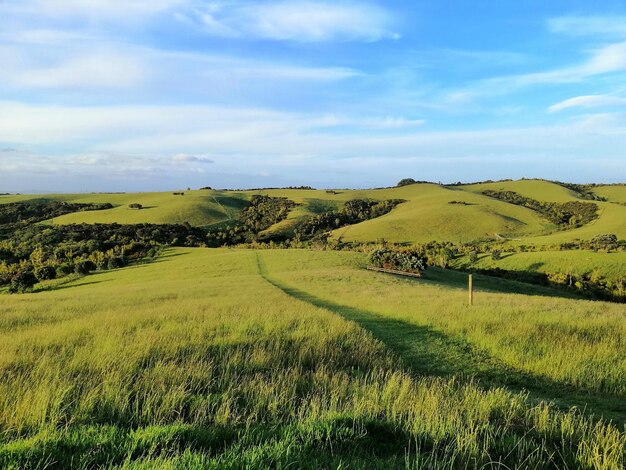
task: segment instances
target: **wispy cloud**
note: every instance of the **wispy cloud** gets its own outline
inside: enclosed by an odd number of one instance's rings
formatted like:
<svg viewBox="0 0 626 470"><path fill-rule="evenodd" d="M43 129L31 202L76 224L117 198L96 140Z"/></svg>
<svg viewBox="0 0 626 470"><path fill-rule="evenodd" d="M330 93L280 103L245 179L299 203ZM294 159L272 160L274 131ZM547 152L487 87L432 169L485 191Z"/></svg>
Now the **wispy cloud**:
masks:
<svg viewBox="0 0 626 470"><path fill-rule="evenodd" d="M113 19L124 22L143 18L147 15L155 14L188 4L189 0L91 0L87 1L81 0L4 0L0 5L0 12L16 14L31 15L38 18L47 17L56 20L72 18L86 18L92 21L104 21Z"/></svg>
<svg viewBox="0 0 626 470"><path fill-rule="evenodd" d="M588 16L564 16L548 19L548 27L551 32L560 33L576 36L586 36L605 37L609 36L622 37L626 37L626 16L597 16L592 15Z"/></svg>
<svg viewBox="0 0 626 470"><path fill-rule="evenodd" d="M209 4L205 9L198 11L198 17L208 33L220 36L308 42L320 42L334 40L357 41L376 41L387 38L396 39L400 36L394 30L395 18L389 11L376 5L360 2L341 3L325 1L291 0L293 1L251 2L230 4L218 3Z"/></svg>
<svg viewBox="0 0 626 470"><path fill-rule="evenodd" d="M614 106L626 105L626 98L608 95L586 95L582 96L573 97L552 105L548 108L550 112L556 112L571 108L588 108Z"/></svg>

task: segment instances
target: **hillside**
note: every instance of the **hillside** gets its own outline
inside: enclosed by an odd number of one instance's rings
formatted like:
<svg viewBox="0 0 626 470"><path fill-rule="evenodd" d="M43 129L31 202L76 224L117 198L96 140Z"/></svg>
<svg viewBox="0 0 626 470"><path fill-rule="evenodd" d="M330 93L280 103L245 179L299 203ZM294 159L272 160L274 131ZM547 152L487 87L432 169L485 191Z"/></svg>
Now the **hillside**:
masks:
<svg viewBox="0 0 626 470"><path fill-rule="evenodd" d="M141 223L170 224L174 223L181 224L187 222L195 226L205 226L236 218L241 208L245 206L245 201L236 195L214 191L185 191L183 196L177 196L170 192L145 193L103 194L90 194L30 196L8 196L0 197L0 203L17 202L36 199L49 200L55 200L79 203L110 203L114 205L114 209L99 211L79 212L65 215L54 219L48 222L62 225L78 223L107 223L136 224ZM141 204L144 208L140 210L129 209L129 204Z"/></svg>
<svg viewBox="0 0 626 470"><path fill-rule="evenodd" d="M619 468L623 463L626 379L620 353L626 333L622 305L561 298L555 292L477 277L476 306L467 308L464 279L451 272L431 271L424 280L411 280L365 271L363 255L357 253L283 250L170 249L153 263L95 274L36 293L2 297L0 316L0 468L337 468L349 465L355 468L454 468L460 460L474 468L493 468L492 461L514 469L521 460L536 468ZM615 422L597 421L598 415Z"/></svg>
<svg viewBox="0 0 626 470"><path fill-rule="evenodd" d="M110 210L74 213L55 218L49 222L56 224L87 223L187 223L202 227L236 219L251 197L256 194L288 198L298 204L284 220L264 231L261 235L279 235L284 238L291 238L297 226L312 216L341 208L345 202L354 199L370 199L377 200L402 199L406 201L384 216L335 230L332 236L343 241L376 241L382 239L399 243L415 243L435 240L442 241L462 242L509 239L518 244L550 245L579 239L588 240L599 234L611 233L626 239L626 186L600 186L593 189L597 194L609 198L608 202L595 201L599 208L599 218L576 229L561 230L533 210L483 195L484 190L497 190L512 191L537 201L562 203L572 201L590 202L579 199L576 194L560 185L542 180L520 180L458 186L442 186L435 184L417 184L396 188L364 190L292 190L288 189L241 191L186 191L184 196L175 196L171 192L153 193L57 195L35 196L0 196L0 203L34 199L46 199L85 203L112 203L115 207ZM135 211L127 207L133 203L143 204L144 209Z"/></svg>

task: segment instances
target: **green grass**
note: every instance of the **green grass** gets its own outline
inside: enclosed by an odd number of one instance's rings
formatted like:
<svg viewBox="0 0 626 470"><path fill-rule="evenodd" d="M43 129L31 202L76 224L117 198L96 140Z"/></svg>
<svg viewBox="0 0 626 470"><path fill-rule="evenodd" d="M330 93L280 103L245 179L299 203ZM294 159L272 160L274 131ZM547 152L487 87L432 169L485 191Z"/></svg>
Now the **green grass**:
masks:
<svg viewBox="0 0 626 470"><path fill-rule="evenodd" d="M597 202L600 215L598 219L580 228L562 231L533 211L479 194L486 189L510 190L541 201L560 202L576 200L575 193L559 185L541 180L522 180L455 187L446 187L434 184L418 184L395 188L372 190L339 190L335 194L320 190L271 190L232 192L210 191L187 191L184 196L174 196L170 193L54 195L44 196L0 196L0 203L36 198L45 198L78 202L110 202L116 206L113 210L69 214L51 221L58 224L81 223L179 223L188 222L196 226L206 226L237 218L245 203L254 194L264 194L276 197L286 197L300 204L285 219L262 234L291 237L296 226L306 218L324 211L336 209L349 200L359 198L382 200L389 199L403 199L407 201L384 216L334 231L332 235L345 241L373 242L381 239L399 243L422 243L434 240L458 242L467 242L485 239L511 239L513 243L524 244L551 245L578 239L587 240L599 234L614 233L620 238L626 238L626 206L615 203L626 200L624 186L609 186L596 188L596 192L609 198L613 202ZM138 211L127 208L130 203L142 203L146 208ZM464 201L467 205L448 203L452 201Z"/></svg>
<svg viewBox="0 0 626 470"><path fill-rule="evenodd" d="M611 202L626 203L626 183L621 185L611 185L595 187L593 189L594 192L599 195L607 198Z"/></svg>
<svg viewBox="0 0 626 470"><path fill-rule="evenodd" d="M481 193L486 190L507 191L512 191L529 198L544 202L565 202L579 200L576 193L560 185L544 180L530 179L532 180L503 181L499 182L477 184L462 186L461 188L465 190L477 193Z"/></svg>
<svg viewBox="0 0 626 470"><path fill-rule="evenodd" d="M51 219L51 223L63 225L77 223L109 223L132 224L144 223L165 224L179 224L187 222L195 226L205 226L237 218L238 214L245 205L245 200L241 195L212 191L185 191L185 196L174 196L172 192L152 193L104 194L52 195L8 196L0 197L0 203L17 202L32 199L48 199L79 203L112 203L115 207L111 210L78 212ZM143 204L144 208L140 210L129 209L128 205L133 203Z"/></svg>
<svg viewBox="0 0 626 470"><path fill-rule="evenodd" d="M501 260L493 260L490 254L479 255L477 262L469 266L467 258L460 259L459 263L465 267L473 267L479 269L486 269L499 268L511 271L521 271L553 273L559 272L580 275L594 271L606 278L614 279L626 276L626 252L606 253L578 250L570 251L551 251L535 252L505 253Z"/></svg>
<svg viewBox="0 0 626 470"><path fill-rule="evenodd" d="M335 252L180 249L169 250L153 263L87 276L51 291L2 297L0 305L0 468L440 468L622 468L624 461L624 401L626 382L623 353L626 323L622 306L545 296L497 292L518 286L480 278L475 308L467 308L459 274L436 271L423 280L409 280L362 270L361 254Z"/></svg>

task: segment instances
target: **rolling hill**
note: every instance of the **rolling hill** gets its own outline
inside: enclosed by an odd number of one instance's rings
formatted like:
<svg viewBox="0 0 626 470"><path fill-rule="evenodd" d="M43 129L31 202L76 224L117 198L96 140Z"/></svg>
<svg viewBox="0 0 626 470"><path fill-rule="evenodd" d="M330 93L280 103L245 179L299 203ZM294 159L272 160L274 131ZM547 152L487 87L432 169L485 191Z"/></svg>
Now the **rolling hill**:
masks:
<svg viewBox="0 0 626 470"><path fill-rule="evenodd" d="M584 201L574 192L558 184L542 180L518 180L456 186L444 186L436 184L416 184L400 187L365 190L306 190L282 189L235 191L186 191L184 196L177 196L169 192L154 193L0 196L0 203L39 199L59 200L71 202L112 203L115 207L109 210L72 213L47 221L54 224L93 223L189 223L194 226L204 227L236 219L248 200L255 194L289 198L298 204L284 220L266 230L263 234L291 237L295 228L307 218L327 211L341 208L346 201L359 198L376 200L401 199L406 201L384 216L335 230L331 235L340 240L370 242L382 239L399 243L415 243L436 240L440 241L467 242L479 240L509 240L518 244L552 245L579 239L588 240L599 234L611 233L626 239L626 186L598 186L593 189L599 195L608 198L607 202L595 201L599 208L599 218L586 225L568 230L561 230L535 211L486 196L481 193L487 189L511 191L542 202L555 202ZM143 204L144 210L133 210L127 206L133 203Z"/></svg>

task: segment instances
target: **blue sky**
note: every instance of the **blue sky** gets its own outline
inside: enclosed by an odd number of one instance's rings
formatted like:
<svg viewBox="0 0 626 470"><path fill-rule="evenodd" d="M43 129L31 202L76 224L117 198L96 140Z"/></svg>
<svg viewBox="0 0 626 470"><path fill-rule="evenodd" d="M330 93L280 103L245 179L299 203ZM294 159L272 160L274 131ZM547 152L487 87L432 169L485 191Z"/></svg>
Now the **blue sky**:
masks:
<svg viewBox="0 0 626 470"><path fill-rule="evenodd" d="M392 185L402 177L448 182L506 178L538 177L579 182L626 182L626 2L618 1L400 1L373 2L300 0L284 1L125 0L2 0L0 6L0 192L153 190L203 186L232 187L311 185L318 187L368 187Z"/></svg>

